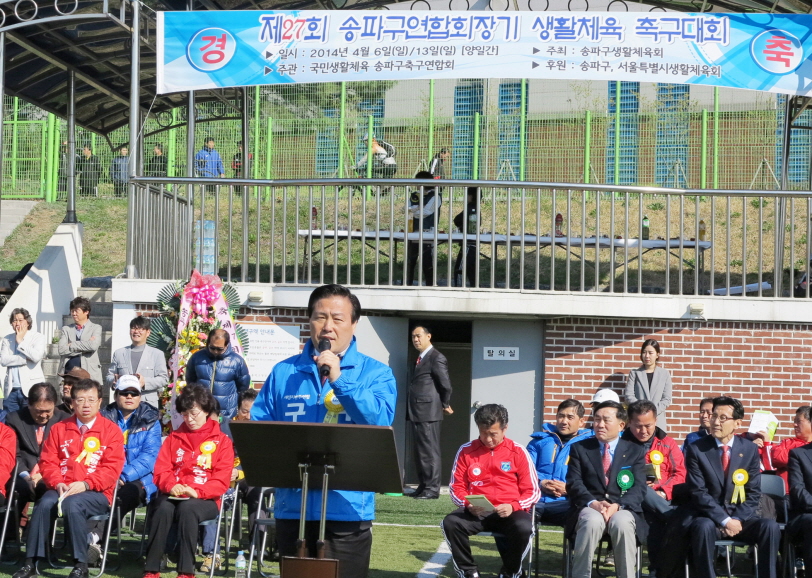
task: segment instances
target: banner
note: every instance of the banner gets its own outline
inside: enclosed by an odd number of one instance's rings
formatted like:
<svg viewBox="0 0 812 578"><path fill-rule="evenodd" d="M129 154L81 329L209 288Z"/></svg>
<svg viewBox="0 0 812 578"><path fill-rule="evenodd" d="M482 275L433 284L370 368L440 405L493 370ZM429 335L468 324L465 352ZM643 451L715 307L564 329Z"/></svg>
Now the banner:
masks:
<svg viewBox="0 0 812 578"><path fill-rule="evenodd" d="M754 14L655 12L638 13L594 12L326 11L200 11L192 12L158 12L157 93L230 87L287 83L422 79L497 78L571 79L699 84L812 96L812 65L805 55L812 53L812 16L792 14Z"/></svg>

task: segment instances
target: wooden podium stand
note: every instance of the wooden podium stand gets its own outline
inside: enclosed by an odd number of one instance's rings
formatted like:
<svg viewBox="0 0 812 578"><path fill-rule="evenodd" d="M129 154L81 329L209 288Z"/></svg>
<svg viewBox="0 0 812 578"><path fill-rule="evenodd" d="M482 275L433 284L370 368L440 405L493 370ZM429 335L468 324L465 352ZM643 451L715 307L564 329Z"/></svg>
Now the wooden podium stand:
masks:
<svg viewBox="0 0 812 578"><path fill-rule="evenodd" d="M360 425L287 422L250 422L231 422L230 427L248 485L256 487L301 488L302 493L297 557L283 557L281 561L281 578L338 578L338 560L324 558L324 543L328 489L383 493L402 492L401 472L393 427ZM305 537L307 490L319 488L322 492L319 538L316 546L317 558L308 558ZM310 468L322 471L322 476L310 476Z"/></svg>

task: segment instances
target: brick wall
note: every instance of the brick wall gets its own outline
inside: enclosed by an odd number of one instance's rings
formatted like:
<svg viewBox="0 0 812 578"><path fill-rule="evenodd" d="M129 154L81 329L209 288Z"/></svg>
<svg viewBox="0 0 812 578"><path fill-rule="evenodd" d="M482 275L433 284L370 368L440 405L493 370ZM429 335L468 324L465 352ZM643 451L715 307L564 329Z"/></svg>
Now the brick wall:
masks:
<svg viewBox="0 0 812 578"><path fill-rule="evenodd" d="M673 385L673 400L668 412L669 433L680 441L698 425L698 403L704 397L728 394L743 400L746 412L743 431L749 426L749 413L756 409L772 410L780 420L778 439L793 435L792 422L797 406L812 403L809 384L812 367L812 325L726 322L668 322L652 320L624 320L577 318L563 318L550 321L545 326L545 375L544 392L545 422L554 419L557 404L571 396L587 404L597 388L611 386L622 397L628 372L640 366L639 353L643 341L648 338L658 339L661 346L661 365L671 373Z"/></svg>

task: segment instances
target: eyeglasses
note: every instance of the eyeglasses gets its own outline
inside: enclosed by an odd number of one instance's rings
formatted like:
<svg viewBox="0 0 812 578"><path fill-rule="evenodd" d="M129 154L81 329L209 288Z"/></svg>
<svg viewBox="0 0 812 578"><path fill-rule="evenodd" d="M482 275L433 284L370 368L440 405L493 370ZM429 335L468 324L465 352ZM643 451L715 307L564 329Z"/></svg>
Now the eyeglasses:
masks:
<svg viewBox="0 0 812 578"><path fill-rule="evenodd" d="M95 398L77 398L73 400L73 403L80 406L87 405L91 406L97 403L98 403L99 400Z"/></svg>
<svg viewBox="0 0 812 578"><path fill-rule="evenodd" d="M125 390L127 391L122 391L118 392L118 395L122 397L140 397L142 393L132 390Z"/></svg>
<svg viewBox="0 0 812 578"><path fill-rule="evenodd" d="M723 424L724 423L735 418L731 417L732 416L719 415L714 414L710 416L712 421L716 421Z"/></svg>
<svg viewBox="0 0 812 578"><path fill-rule="evenodd" d="M203 413L202 409L195 410L191 410L186 412L182 412L181 415L185 420L189 420L194 421Z"/></svg>

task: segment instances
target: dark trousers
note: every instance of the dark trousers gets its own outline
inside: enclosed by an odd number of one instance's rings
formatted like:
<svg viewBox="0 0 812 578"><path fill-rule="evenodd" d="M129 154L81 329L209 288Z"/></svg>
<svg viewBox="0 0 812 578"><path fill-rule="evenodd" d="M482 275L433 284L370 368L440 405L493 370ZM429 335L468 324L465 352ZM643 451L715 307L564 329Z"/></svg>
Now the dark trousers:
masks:
<svg viewBox="0 0 812 578"><path fill-rule="evenodd" d="M151 503L149 536L145 566L145 572L159 572L162 557L164 553L171 527L177 523L177 539L179 555L177 573L195 574L195 554L197 546L199 523L218 517L219 508L214 500L204 500L193 498L186 500L169 500L167 494L158 494Z"/></svg>
<svg viewBox="0 0 812 578"><path fill-rule="evenodd" d="M743 523L743 530L732 539L758 546L758 573L761 578L776 578L777 553L779 548L780 536L780 530L775 520L764 518L754 518ZM687 535L691 553L690 557L691 561L692 575L698 578L715 578L714 562L715 556L715 541L723 538L714 521L705 517L697 517L689 524Z"/></svg>
<svg viewBox="0 0 812 578"><path fill-rule="evenodd" d="M559 526L563 527L566 523L567 517L570 510L570 503L567 499L551 502L540 502L536 504L536 521L543 524Z"/></svg>
<svg viewBox="0 0 812 578"><path fill-rule="evenodd" d="M800 544L800 549L798 552L803 559L806 568L812 569L812 514L803 514L793 518L786 527L787 535L787 539L791 540L793 544ZM794 559L789 561L794 564Z"/></svg>
<svg viewBox="0 0 812 578"><path fill-rule="evenodd" d="M478 570L471 552L469 537L483 531L496 532L504 535L505 539L496 542L503 564L502 574L517 575L521 570L522 561L530 548L534 527L530 512L516 511L504 519L494 513L482 519L472 515L465 508L460 508L443 518L441 528L452 553L453 562L458 571L468 573Z"/></svg>
<svg viewBox="0 0 812 578"><path fill-rule="evenodd" d="M13 388L7 397L3 400L3 410L9 413L13 412L29 405L26 397L22 392L22 388Z"/></svg>
<svg viewBox="0 0 812 578"><path fill-rule="evenodd" d="M460 286L465 286L461 279L462 269L462 260L463 252L465 252L466 264L466 277L468 282L471 287L476 287L476 268L477 254L476 245L467 243L463 249L462 245L457 255L454 268L455 274L460 276Z"/></svg>
<svg viewBox="0 0 812 578"><path fill-rule="evenodd" d="M343 522L327 521L325 531L325 557L339 560L339 578L366 578L369 569L372 540L372 533L368 523L358 522ZM276 538L280 556L296 556L296 543L299 531L299 520L285 519L276 519ZM319 522L309 520L306 524L306 541L309 549L308 557L316 557L315 547L318 536Z"/></svg>
<svg viewBox="0 0 812 578"><path fill-rule="evenodd" d="M62 503L62 512L65 520L67 533L72 547L74 560L78 563L87 563L87 551L88 547L87 532L87 522L90 517L107 513L111 509L106 496L102 493L94 491L86 491L65 498ZM29 522L28 535L26 546L27 558L42 558L46 556L46 544L49 539L49 532L52 520L56 517L59 495L56 490L48 490L35 505Z"/></svg>
<svg viewBox="0 0 812 578"><path fill-rule="evenodd" d="M427 286L433 285L434 270L433 265L433 243L423 243L422 248L422 253L421 264L423 272L423 280ZM419 255L420 257L419 243L415 242L408 242L407 278L406 285L411 286L416 278L414 272ZM424 238L433 237L433 232L431 233L424 233Z"/></svg>
<svg viewBox="0 0 812 578"><path fill-rule="evenodd" d="M412 422L415 462L419 484L418 491L431 492L439 495L441 483L441 467L440 436L442 421L432 421L430 422Z"/></svg>

